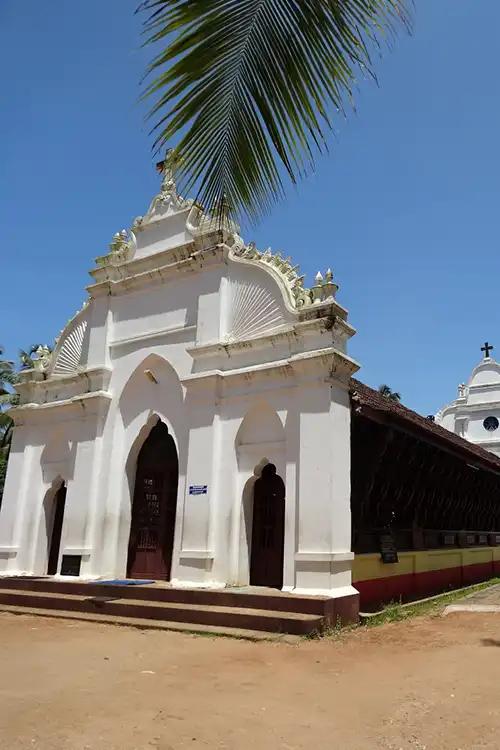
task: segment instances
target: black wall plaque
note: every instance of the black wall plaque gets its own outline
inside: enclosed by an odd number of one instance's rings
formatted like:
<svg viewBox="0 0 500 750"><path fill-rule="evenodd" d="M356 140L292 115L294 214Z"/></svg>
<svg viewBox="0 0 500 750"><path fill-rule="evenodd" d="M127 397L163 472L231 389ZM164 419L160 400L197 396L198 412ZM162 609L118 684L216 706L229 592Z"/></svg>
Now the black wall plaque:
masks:
<svg viewBox="0 0 500 750"><path fill-rule="evenodd" d="M76 576L80 576L81 559L81 555L63 555L62 559L61 568L61 575Z"/></svg>
<svg viewBox="0 0 500 750"><path fill-rule="evenodd" d="M385 564L389 564L398 563L398 555L396 547L394 538L392 533L388 533L380 535L380 547L382 562Z"/></svg>

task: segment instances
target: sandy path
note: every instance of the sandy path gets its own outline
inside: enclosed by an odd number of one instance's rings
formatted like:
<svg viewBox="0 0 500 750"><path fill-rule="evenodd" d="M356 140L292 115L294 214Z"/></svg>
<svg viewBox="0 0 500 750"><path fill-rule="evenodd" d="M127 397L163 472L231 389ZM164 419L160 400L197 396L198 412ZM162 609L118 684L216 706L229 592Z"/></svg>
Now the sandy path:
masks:
<svg viewBox="0 0 500 750"><path fill-rule="evenodd" d="M297 645L248 642L4 614L0 614L1 685L0 690L0 749L13 750L28 748L47 750L176 750L197 748L316 750L397 748L463 750L500 748L500 615L454 614L445 618L427 617L349 634L333 641L304 641Z"/></svg>

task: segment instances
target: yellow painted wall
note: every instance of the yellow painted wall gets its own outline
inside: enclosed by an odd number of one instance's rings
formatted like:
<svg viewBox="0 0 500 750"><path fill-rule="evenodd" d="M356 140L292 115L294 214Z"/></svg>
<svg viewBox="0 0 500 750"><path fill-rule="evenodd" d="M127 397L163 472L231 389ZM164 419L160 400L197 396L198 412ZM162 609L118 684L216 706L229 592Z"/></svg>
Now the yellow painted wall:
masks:
<svg viewBox="0 0 500 750"><path fill-rule="evenodd" d="M500 561L500 547L479 547L477 548L461 548L415 551L398 552L399 562L391 564L382 563L380 553L356 554L353 563L353 582L371 580L386 577L452 568L496 561Z"/></svg>

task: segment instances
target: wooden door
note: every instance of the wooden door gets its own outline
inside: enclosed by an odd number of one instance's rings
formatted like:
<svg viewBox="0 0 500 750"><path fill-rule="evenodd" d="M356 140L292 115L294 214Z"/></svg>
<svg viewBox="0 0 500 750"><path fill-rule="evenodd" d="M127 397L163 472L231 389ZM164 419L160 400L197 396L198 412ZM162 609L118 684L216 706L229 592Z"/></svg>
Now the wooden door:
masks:
<svg viewBox="0 0 500 750"><path fill-rule="evenodd" d="M156 580L170 580L174 536L177 496L178 472L178 460L174 442L165 424L159 422L152 430L141 450L138 460L133 501L127 572L129 578L148 578Z"/></svg>
<svg viewBox="0 0 500 750"><path fill-rule="evenodd" d="M54 505L52 520L52 528L50 538L47 573L49 575L55 575L58 571L58 564L65 505L66 493L66 486L63 484L59 489L56 494L53 501Z"/></svg>
<svg viewBox="0 0 500 750"><path fill-rule="evenodd" d="M283 481L276 473L275 465L269 464L264 467L261 477L255 482L254 493L250 573L250 584L281 589L283 584L284 537L285 503L285 487Z"/></svg>

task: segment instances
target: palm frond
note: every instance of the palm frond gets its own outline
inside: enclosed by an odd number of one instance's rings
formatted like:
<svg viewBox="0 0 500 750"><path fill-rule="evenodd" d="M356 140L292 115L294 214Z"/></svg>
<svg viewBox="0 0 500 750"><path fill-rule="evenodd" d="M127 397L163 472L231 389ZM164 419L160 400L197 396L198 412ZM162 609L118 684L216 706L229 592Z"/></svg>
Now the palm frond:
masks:
<svg viewBox="0 0 500 750"><path fill-rule="evenodd" d="M4 390L5 384L13 385L17 380L17 376L14 367L14 363L9 361L4 360L0 360L0 389Z"/></svg>
<svg viewBox="0 0 500 750"><path fill-rule="evenodd" d="M351 99L357 73L371 72L369 48L400 23L408 25L407 0L144 0L138 8L148 13L145 23L146 44L162 45L146 72L150 81L144 97L156 97L149 116L157 119L153 130L156 134L155 147L175 146L182 157L178 186L188 192L197 187L197 200L207 207L229 205L235 218L244 213L255 219L263 215L284 194L284 174L293 182L313 167L315 155L327 148L326 134L347 100Z"/></svg>
<svg viewBox="0 0 500 750"><path fill-rule="evenodd" d="M391 400L399 402L401 401L401 395L399 392L393 391L391 387L386 384L379 385L378 391L381 395Z"/></svg>
<svg viewBox="0 0 500 750"><path fill-rule="evenodd" d="M19 402L19 395L11 391L0 391L0 428L2 424L1 419L3 415L3 410L7 408L7 409L18 404Z"/></svg>
<svg viewBox="0 0 500 750"><path fill-rule="evenodd" d="M36 347L30 347L29 351L24 350L20 349L18 354L19 358L20 366L21 369L33 369L34 365L33 355L36 350Z"/></svg>

